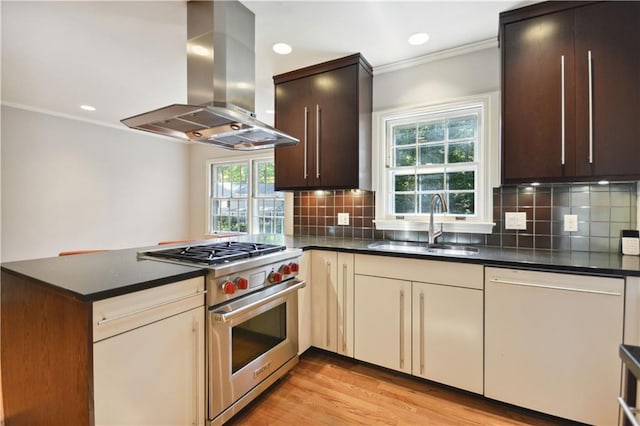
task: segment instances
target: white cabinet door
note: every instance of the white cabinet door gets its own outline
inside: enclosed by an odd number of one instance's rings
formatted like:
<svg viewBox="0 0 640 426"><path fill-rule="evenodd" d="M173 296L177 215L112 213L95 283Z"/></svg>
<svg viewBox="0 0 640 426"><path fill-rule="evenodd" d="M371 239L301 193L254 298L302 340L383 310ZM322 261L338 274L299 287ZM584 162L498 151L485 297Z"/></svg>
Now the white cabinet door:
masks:
<svg viewBox="0 0 640 426"><path fill-rule="evenodd" d="M462 389L481 394L483 393L483 294L481 290L414 282L412 299L413 327L413 374L428 379Z"/></svg>
<svg viewBox="0 0 640 426"><path fill-rule="evenodd" d="M312 320L311 325L313 346L347 356L353 357L353 279L354 255L350 253L341 253L313 250L311 254L311 304Z"/></svg>
<svg viewBox="0 0 640 426"><path fill-rule="evenodd" d="M337 254L334 252L314 250L311 255L311 273L312 321L312 342L313 346L336 353L338 348L337 329Z"/></svg>
<svg viewBox="0 0 640 426"><path fill-rule="evenodd" d="M354 304L354 358L406 373L411 373L411 282L392 279L359 275L355 275Z"/></svg>
<svg viewBox="0 0 640 426"><path fill-rule="evenodd" d="M310 274L311 252L307 251L302 254L299 260L299 269L298 278L306 282L307 286L298 291L298 304L299 308L298 317L298 354L305 352L312 344L312 302Z"/></svg>
<svg viewBox="0 0 640 426"><path fill-rule="evenodd" d="M590 424L613 425L618 422L618 409L616 400L620 387L621 362L618 356L618 350L623 338L624 279L493 268L485 268L485 395L491 398L554 415Z"/></svg>
<svg viewBox="0 0 640 426"><path fill-rule="evenodd" d="M204 307L199 307L94 343L94 384L96 425L202 425L205 419L204 400L204 327Z"/></svg>
<svg viewBox="0 0 640 426"><path fill-rule="evenodd" d="M337 332L337 352L342 355L353 357L353 314L354 302L353 298L354 288L354 255L349 253L337 253L337 323L338 327Z"/></svg>

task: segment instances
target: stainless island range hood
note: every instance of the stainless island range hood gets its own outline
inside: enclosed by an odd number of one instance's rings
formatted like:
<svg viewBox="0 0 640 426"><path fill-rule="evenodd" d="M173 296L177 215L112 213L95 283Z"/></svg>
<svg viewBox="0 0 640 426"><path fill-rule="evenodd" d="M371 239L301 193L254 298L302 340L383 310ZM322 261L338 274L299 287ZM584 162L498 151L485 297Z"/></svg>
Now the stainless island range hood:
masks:
<svg viewBox="0 0 640 426"><path fill-rule="evenodd" d="M255 51L255 19L253 13L238 1L188 1L187 6L187 70L188 104L174 104L121 120L128 127L163 135L238 150L252 150L297 144L299 140L257 120L254 113Z"/></svg>

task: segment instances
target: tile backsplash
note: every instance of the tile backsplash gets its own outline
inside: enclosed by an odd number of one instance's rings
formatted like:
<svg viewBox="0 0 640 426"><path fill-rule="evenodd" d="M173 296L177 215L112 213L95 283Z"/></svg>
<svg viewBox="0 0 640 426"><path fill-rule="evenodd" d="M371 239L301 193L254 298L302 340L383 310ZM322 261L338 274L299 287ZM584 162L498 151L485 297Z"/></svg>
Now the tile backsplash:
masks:
<svg viewBox="0 0 640 426"><path fill-rule="evenodd" d="M509 247L575 251L613 252L619 251L620 233L621 229L637 229L637 182L627 183L612 183L608 185L590 184L552 184L537 186L505 186L493 189L493 219L496 224L491 234L444 233L438 241L443 242ZM374 218L375 193L366 191L303 191L294 193L294 235L332 236L359 239L388 239L410 241L428 241L428 232L386 231L375 230L373 222ZM504 226L505 212L527 212L526 230L507 230ZM564 232L563 219L565 214L578 215L578 232ZM337 226L337 213L350 213L350 226Z"/></svg>
<svg viewBox="0 0 640 426"><path fill-rule="evenodd" d="M329 236L358 239L374 239L374 213L375 199L374 192L358 190L336 190L334 191L303 191L294 193L294 236ZM337 225L337 213L349 213L349 225Z"/></svg>
<svg viewBox="0 0 640 426"><path fill-rule="evenodd" d="M486 238L486 243L493 246L536 248L556 250L604 252L615 252L619 251L620 233L621 229L636 229L637 209L637 182L631 183L612 183L607 185L591 184L556 184L535 187L527 186L507 186L494 189L493 198L495 227L493 233ZM504 217L506 212L527 212L526 230L517 231L504 229ZM578 215L578 231L565 233L563 223L564 215Z"/></svg>

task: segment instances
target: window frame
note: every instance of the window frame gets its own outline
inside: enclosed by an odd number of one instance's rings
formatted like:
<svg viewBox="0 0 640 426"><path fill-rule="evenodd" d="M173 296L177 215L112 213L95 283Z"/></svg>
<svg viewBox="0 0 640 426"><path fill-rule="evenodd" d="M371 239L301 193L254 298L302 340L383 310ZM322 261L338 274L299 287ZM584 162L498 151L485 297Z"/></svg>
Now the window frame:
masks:
<svg viewBox="0 0 640 426"><path fill-rule="evenodd" d="M393 214L393 185L392 181L393 171L398 169L391 167L394 153L392 151L393 142L390 136L391 124L419 122L425 114L435 117L448 116L473 106L480 109L479 127L474 162L476 168L475 199L476 215L457 216L453 214L434 214L434 223L443 223L443 228L447 232L490 233L493 227L492 186L499 185L500 178L499 163L499 91L471 96L433 103L395 108L374 113L373 152L374 189L376 193L376 212L375 225L378 230L424 231L428 229L429 214ZM460 169L473 163L461 163ZM434 166L451 167L450 163ZM424 121L430 121L432 117L424 117ZM414 174L418 166L412 168Z"/></svg>
<svg viewBox="0 0 640 426"><path fill-rule="evenodd" d="M206 160L206 167L207 184L206 191L206 201L205 228L207 235L214 236L218 234L234 233L251 234L259 231L258 226L257 207L257 203L261 200L269 198L278 198L283 200L282 233L276 235L284 235L286 231L285 217L286 207L285 193L281 191L274 191L283 195L280 197L259 197L257 194L257 169L258 163L265 162L274 162L274 155L250 155L227 157L217 160ZM212 210L212 201L214 197L215 183L214 169L219 166L236 165L241 164L247 165L248 173L247 180L248 184L247 197L242 199L247 199L247 231L223 231L213 229Z"/></svg>

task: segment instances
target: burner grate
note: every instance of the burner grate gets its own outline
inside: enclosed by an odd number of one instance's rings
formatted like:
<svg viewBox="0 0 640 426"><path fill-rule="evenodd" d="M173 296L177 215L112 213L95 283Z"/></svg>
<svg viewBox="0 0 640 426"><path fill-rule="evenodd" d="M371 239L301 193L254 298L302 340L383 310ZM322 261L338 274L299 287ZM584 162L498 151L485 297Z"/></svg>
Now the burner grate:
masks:
<svg viewBox="0 0 640 426"><path fill-rule="evenodd" d="M174 260L184 261L194 263L204 263L210 265L220 264L276 252L286 250L285 246L270 244L228 241L228 242L180 247L157 251L153 251L146 253L147 255Z"/></svg>

